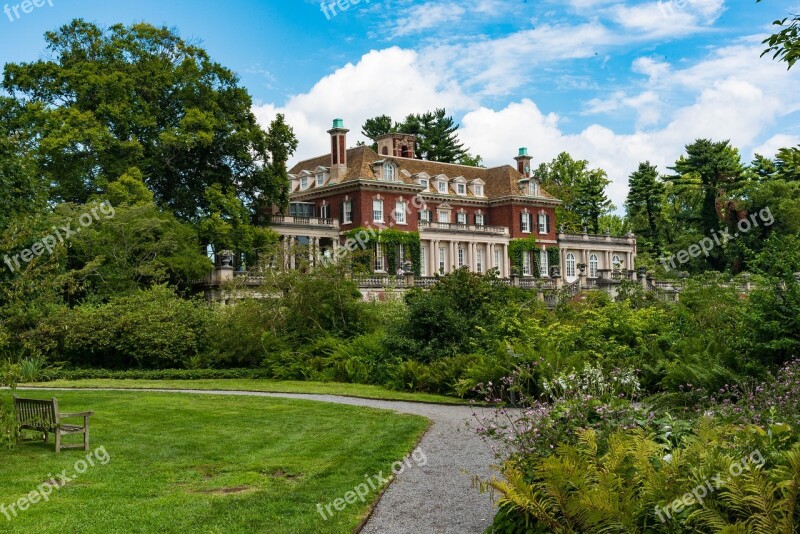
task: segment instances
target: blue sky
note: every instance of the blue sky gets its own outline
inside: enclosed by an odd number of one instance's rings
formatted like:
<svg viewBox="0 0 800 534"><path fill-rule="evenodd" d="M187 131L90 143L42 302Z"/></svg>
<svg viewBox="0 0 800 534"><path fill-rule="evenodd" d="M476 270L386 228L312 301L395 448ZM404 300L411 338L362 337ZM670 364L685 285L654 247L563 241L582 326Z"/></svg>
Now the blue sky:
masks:
<svg viewBox="0 0 800 534"><path fill-rule="evenodd" d="M800 67L791 70L760 56L761 42L772 20L800 10L796 0L690 0L656 1L578 0L462 0L363 0L345 10L327 8L327 17L317 0L228 1L185 0L121 2L45 0L43 6L15 17L13 7L20 2L0 2L0 6L8 5L11 15L0 13L0 57L4 62L30 61L45 56L43 33L79 16L102 25L143 21L177 28L182 37L200 42L215 60L237 72L254 98L254 111L265 125L278 112L285 113L301 141L296 159L325 153L331 118L341 117L352 131L348 142L356 144L363 119L384 113L400 119L406 114L445 106L462 124L462 139L491 166L511 162L518 146L527 146L538 164L565 150L606 170L613 182L609 192L619 206L625 198L627 177L642 160L651 160L664 170L694 138L731 139L747 160L757 151L771 156L778 147L800 144Z"/></svg>

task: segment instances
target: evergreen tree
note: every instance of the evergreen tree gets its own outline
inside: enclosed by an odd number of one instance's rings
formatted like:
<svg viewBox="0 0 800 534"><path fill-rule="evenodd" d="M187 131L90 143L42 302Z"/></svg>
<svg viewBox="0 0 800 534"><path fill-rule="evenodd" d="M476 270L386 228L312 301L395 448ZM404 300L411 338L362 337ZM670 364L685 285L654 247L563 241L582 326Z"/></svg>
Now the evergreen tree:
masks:
<svg viewBox="0 0 800 534"><path fill-rule="evenodd" d="M658 223L659 215L662 209L664 190L664 185L659 179L657 168L648 161L640 163L638 170L631 174L629 178L629 191L626 204L627 213L632 220L644 219L646 228L635 228L636 234L647 238L649 248L653 251L658 251L660 241Z"/></svg>
<svg viewBox="0 0 800 534"><path fill-rule="evenodd" d="M575 184L575 193L574 210L592 230L595 234L600 234L600 227L599 218L607 213L615 207L605 194L605 187L611 183L604 170L596 169L580 175Z"/></svg>

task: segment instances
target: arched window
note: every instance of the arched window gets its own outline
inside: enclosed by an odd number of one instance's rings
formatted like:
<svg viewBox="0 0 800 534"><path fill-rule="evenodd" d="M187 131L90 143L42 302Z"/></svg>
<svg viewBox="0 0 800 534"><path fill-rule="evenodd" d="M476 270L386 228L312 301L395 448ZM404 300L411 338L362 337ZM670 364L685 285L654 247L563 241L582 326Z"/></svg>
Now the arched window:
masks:
<svg viewBox="0 0 800 534"><path fill-rule="evenodd" d="M576 262L574 254L568 253L566 257L566 273L568 277L576 277Z"/></svg>
<svg viewBox="0 0 800 534"><path fill-rule="evenodd" d="M589 261L589 278L597 278L599 265L597 255L591 254Z"/></svg>
<svg viewBox="0 0 800 534"><path fill-rule="evenodd" d="M612 258L612 267L615 269L623 269L624 265L618 255L614 255Z"/></svg>

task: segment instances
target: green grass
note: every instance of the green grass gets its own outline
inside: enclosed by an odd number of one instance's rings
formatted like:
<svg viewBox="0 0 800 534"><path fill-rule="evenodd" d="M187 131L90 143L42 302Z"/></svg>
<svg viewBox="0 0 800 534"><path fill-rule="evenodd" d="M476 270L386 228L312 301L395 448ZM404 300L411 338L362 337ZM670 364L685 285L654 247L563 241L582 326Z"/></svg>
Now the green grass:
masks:
<svg viewBox="0 0 800 534"><path fill-rule="evenodd" d="M161 532L248 533L254 532L297 533L301 532L336 533L352 532L367 513L371 501L378 497L373 491L364 504L357 502L325 521L317 511L317 503L328 504L364 481L364 474L388 473L391 463L410 453L428 425L424 418L373 409L296 400L226 396L178 395L165 393L76 391L57 393L60 409L67 412L94 410L91 450L103 447L111 458L104 466L95 460L96 466L52 494L49 501L36 503L9 522L0 512L0 532L150 533ZM14 451L0 450L0 505L10 505L62 470L73 473L75 462L87 456L81 449L54 454L53 446L40 443L20 443ZM49 398L52 393L25 391L24 397Z"/></svg>
<svg viewBox="0 0 800 534"><path fill-rule="evenodd" d="M394 391L379 386L329 382L282 381L263 379L215 379L181 380L85 379L81 380L56 380L51 382L31 384L20 384L25 386L78 388L165 389L232 390L286 393L329 394L375 399L451 404L467 404L464 399L425 393L415 393Z"/></svg>

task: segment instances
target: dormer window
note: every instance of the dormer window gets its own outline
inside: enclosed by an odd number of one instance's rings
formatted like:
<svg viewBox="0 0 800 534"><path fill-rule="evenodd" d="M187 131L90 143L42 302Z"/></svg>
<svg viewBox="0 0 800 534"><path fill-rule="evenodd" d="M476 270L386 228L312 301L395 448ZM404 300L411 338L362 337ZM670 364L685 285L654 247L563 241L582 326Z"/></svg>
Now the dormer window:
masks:
<svg viewBox="0 0 800 534"><path fill-rule="evenodd" d="M538 183L532 180L528 182L528 195L531 196L538 196L539 192Z"/></svg>
<svg viewBox="0 0 800 534"><path fill-rule="evenodd" d="M481 197L484 196L483 189L483 185L476 184L474 187L474 192L475 196Z"/></svg>
<svg viewBox="0 0 800 534"><path fill-rule="evenodd" d="M324 185L325 181L325 177L324 173L319 173L317 174L316 175L316 185L317 187L321 187Z"/></svg>
<svg viewBox="0 0 800 534"><path fill-rule="evenodd" d="M300 178L300 191L305 191L308 187L308 177L304 176Z"/></svg>
<svg viewBox="0 0 800 534"><path fill-rule="evenodd" d="M383 180L391 182L395 180L395 170L396 172L395 166L389 163L383 164Z"/></svg>
<svg viewBox="0 0 800 534"><path fill-rule="evenodd" d="M462 196L466 195L466 184L461 183L457 183L457 194Z"/></svg>
<svg viewBox="0 0 800 534"><path fill-rule="evenodd" d="M437 182L437 189L440 194L447 194L448 190L447 182L441 180Z"/></svg>
<svg viewBox="0 0 800 534"><path fill-rule="evenodd" d="M419 180L419 184L427 190L429 187L429 180L424 178Z"/></svg>

